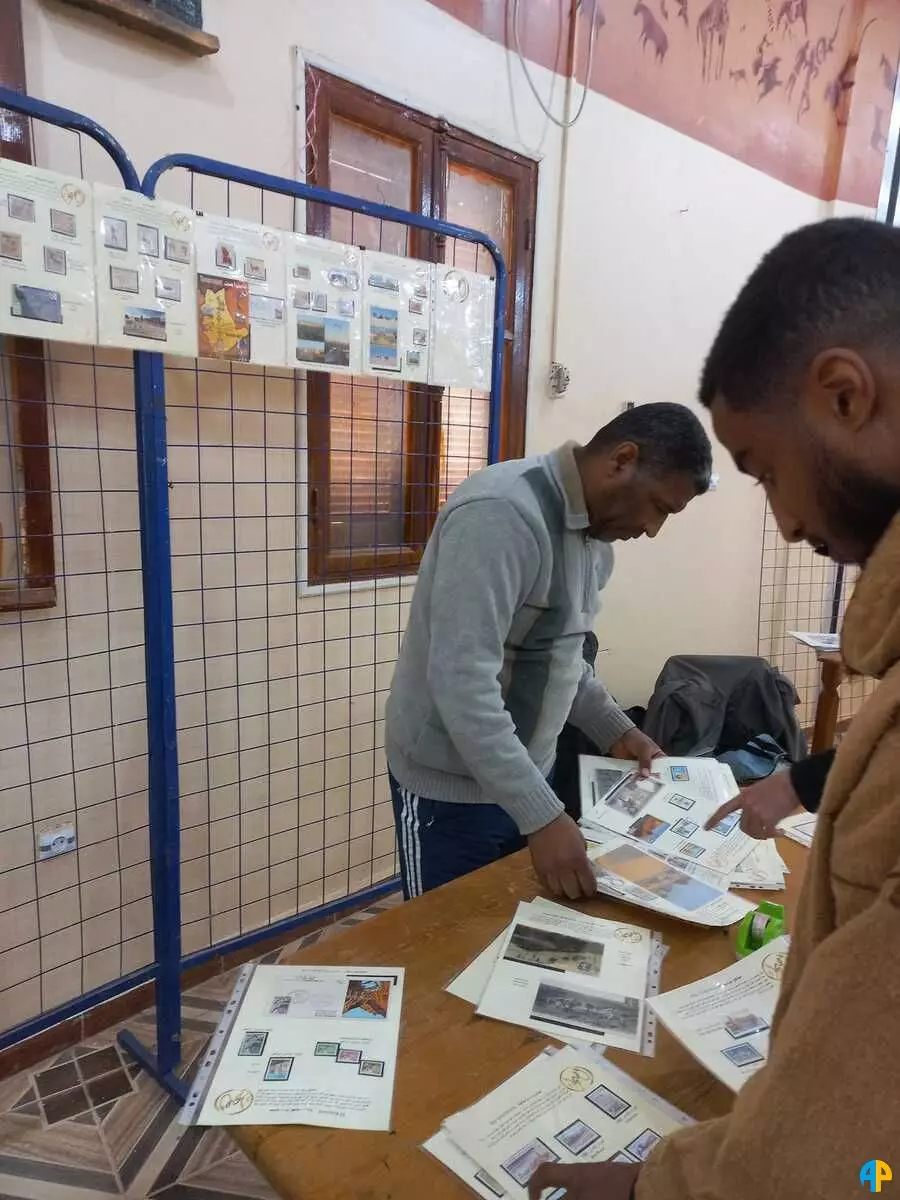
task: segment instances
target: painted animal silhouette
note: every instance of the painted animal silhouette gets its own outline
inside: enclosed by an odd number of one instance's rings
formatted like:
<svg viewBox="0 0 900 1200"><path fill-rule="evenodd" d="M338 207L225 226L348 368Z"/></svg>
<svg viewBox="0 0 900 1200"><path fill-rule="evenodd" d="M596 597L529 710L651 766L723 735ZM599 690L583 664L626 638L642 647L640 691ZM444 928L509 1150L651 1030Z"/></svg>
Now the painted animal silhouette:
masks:
<svg viewBox="0 0 900 1200"><path fill-rule="evenodd" d="M733 69L729 70L729 77L732 82L739 82L748 83L747 71L742 68L737 70Z"/></svg>
<svg viewBox="0 0 900 1200"><path fill-rule="evenodd" d="M844 10L843 5L839 12L833 33L830 38L820 37L814 42L807 40L797 53L792 71L786 86L787 95L792 98L795 85L802 76L804 80L798 105L797 118L798 123L810 109L812 85L818 78L824 65L832 55L841 25ZM852 88L855 69L859 56L858 46L855 52L850 54L837 78L825 90L826 99L837 109L843 96ZM865 28L859 38L864 36Z"/></svg>
<svg viewBox="0 0 900 1200"><path fill-rule="evenodd" d="M640 42L643 50L649 43L654 47L656 62L663 62L668 51L669 45L668 38L662 26L643 0L638 0L634 10L634 15L642 17L642 31L640 35Z"/></svg>
<svg viewBox="0 0 900 1200"><path fill-rule="evenodd" d="M808 27L807 10L808 0L783 0L776 22L776 31L780 32L783 23L787 32L791 32L795 24L802 21L804 30L804 36L808 36Z"/></svg>
<svg viewBox="0 0 900 1200"><path fill-rule="evenodd" d="M710 0L709 4L700 15L697 21L697 37L702 49L702 77L704 81L721 78L730 22L729 7L729 0Z"/></svg>
<svg viewBox="0 0 900 1200"><path fill-rule="evenodd" d="M883 76L885 88L893 95L896 91L898 74L897 67L889 60L885 54L881 54L880 66Z"/></svg>
<svg viewBox="0 0 900 1200"><path fill-rule="evenodd" d="M664 20L668 23L669 17L669 12L667 7L666 0L660 0L660 12Z"/></svg>
<svg viewBox="0 0 900 1200"><path fill-rule="evenodd" d="M885 112L877 105L874 109L874 125L870 143L871 148L880 155L884 155L887 149L887 136L884 130Z"/></svg>
<svg viewBox="0 0 900 1200"><path fill-rule="evenodd" d="M775 57L764 64L760 73L758 81L759 93L758 100L761 100L777 88L783 86L782 81L778 79L778 69L781 62L781 57Z"/></svg>
<svg viewBox="0 0 900 1200"><path fill-rule="evenodd" d="M688 0L676 0L678 7L676 16L682 19L686 27L689 25Z"/></svg>

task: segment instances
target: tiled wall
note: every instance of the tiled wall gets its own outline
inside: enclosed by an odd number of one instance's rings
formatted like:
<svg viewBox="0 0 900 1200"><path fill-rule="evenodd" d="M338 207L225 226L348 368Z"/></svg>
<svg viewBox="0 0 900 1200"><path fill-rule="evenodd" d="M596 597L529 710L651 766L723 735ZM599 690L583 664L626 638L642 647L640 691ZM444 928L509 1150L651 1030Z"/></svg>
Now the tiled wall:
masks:
<svg viewBox="0 0 900 1200"><path fill-rule="evenodd" d="M179 363L167 370L167 391L178 733L181 790L183 930L185 954L361 889L395 874L395 846L383 750L383 709L411 593L410 583L311 591L298 587L298 535L304 531L304 383L287 372ZM128 356L61 346L51 349L51 444L59 603L47 612L0 614L0 954L0 1024L6 1028L152 961L143 642L132 380ZM36 864L35 843L39 830L71 822L77 824L78 852ZM6 507L14 512L8 437L4 441Z"/></svg>
<svg viewBox="0 0 900 1200"><path fill-rule="evenodd" d="M805 728L812 728L821 681L821 671L815 652L789 636L792 631L828 632L830 625L836 568L833 563L818 556L807 545L789 545L781 538L771 511L766 508L760 592L759 653L783 671L794 683L799 695L798 719ZM845 682L841 687L839 720L843 722L851 718L874 688L874 681L856 677ZM845 575L841 606L841 620L855 583L858 572L851 571Z"/></svg>
<svg viewBox="0 0 900 1200"><path fill-rule="evenodd" d="M96 358L87 350L57 345L48 368L51 469L59 604L53 610L0 614L0 954L0 1022L5 1028L152 961L146 798L147 780L143 642L136 472L130 372L122 361ZM7 400L9 361L2 359L2 479L7 513L18 510L14 415ZM78 825L78 852L36 864L37 831L70 823ZM17 556L8 545L4 553L4 574Z"/></svg>

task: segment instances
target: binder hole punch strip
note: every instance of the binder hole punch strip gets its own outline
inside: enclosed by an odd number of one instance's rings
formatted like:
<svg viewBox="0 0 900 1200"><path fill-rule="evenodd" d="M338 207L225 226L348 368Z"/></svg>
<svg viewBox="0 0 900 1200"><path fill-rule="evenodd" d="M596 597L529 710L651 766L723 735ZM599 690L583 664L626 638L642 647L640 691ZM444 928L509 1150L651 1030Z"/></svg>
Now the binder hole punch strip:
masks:
<svg viewBox="0 0 900 1200"><path fill-rule="evenodd" d="M746 915L739 926L736 945L738 957L745 957L786 933L784 906L764 900L754 911Z"/></svg>

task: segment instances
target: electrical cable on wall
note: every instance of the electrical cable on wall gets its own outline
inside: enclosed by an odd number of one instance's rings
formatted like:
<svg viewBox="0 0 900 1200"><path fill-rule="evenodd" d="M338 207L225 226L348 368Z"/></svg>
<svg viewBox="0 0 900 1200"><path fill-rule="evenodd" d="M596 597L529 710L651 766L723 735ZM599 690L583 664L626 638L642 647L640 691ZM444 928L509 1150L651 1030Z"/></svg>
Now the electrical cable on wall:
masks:
<svg viewBox="0 0 900 1200"><path fill-rule="evenodd" d="M513 0L512 15L512 29L515 47L525 78L534 97L545 116L558 127L564 130L572 128L578 121L584 109L591 76L598 23L597 18L598 13L597 0L593 0L591 15L591 30L589 40L586 74L581 98L577 110L571 118L561 119L553 114L541 96L528 67L522 48L519 30L519 10L520 0Z"/></svg>

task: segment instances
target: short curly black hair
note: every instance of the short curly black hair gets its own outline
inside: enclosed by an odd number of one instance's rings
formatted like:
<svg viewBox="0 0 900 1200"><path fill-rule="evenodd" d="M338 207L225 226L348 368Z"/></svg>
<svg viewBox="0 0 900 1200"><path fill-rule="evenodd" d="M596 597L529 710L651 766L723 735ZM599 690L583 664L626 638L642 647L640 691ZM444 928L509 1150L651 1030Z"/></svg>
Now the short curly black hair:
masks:
<svg viewBox="0 0 900 1200"><path fill-rule="evenodd" d="M614 449L628 441L638 446L640 466L657 474L682 474L690 479L697 495L707 492L710 483L712 464L712 451L709 439L698 417L686 406L668 402L655 402L637 405L621 413L596 433L586 448L592 454Z"/></svg>
<svg viewBox="0 0 900 1200"><path fill-rule="evenodd" d="M701 373L699 401L708 408L718 396L731 409L743 410L789 402L792 386L817 353L838 346L859 351L890 343L900 347L900 230L872 220L850 218L827 220L790 233L762 259L725 316Z"/></svg>

